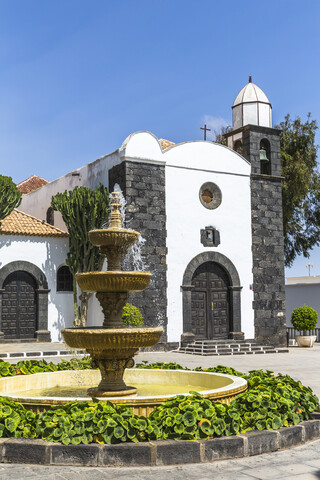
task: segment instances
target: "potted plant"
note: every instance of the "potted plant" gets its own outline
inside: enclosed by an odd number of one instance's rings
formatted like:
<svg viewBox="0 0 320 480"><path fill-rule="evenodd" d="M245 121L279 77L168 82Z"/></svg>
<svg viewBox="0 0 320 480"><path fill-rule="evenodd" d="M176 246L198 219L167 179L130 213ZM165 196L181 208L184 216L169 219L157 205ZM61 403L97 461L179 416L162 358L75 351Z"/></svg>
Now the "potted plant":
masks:
<svg viewBox="0 0 320 480"><path fill-rule="evenodd" d="M312 308L308 306L303 306L293 310L291 318L291 322L295 329L303 333L295 336L298 346L305 347L313 347L316 337L315 335L307 335L306 332L314 329L317 323L318 319L317 311Z"/></svg>

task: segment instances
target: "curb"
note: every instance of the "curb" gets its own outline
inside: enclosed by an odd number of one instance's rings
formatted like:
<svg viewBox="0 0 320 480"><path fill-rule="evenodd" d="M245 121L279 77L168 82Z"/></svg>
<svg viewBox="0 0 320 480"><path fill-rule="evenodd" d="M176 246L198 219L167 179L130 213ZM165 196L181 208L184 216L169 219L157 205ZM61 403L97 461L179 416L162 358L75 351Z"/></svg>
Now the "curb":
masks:
<svg viewBox="0 0 320 480"><path fill-rule="evenodd" d="M271 452L296 446L320 438L320 413L314 414L315 419L306 421L294 426L283 428L279 430L252 431L242 435L223 437L199 441L185 441L181 440L159 441L110 445L64 445L60 443L49 443L42 440L22 439L0 439L0 463L10 463L64 466L82 466L109 467L157 466L196 463L205 463L235 458L239 458Z"/></svg>
<svg viewBox="0 0 320 480"><path fill-rule="evenodd" d="M7 359L26 359L34 357L39 357L41 358L54 356L58 357L63 356L70 356L74 357L74 353L70 352L70 350L56 350L54 351L44 351L24 352L0 353L0 359L4 360ZM77 350L77 355L85 355L86 352L83 350Z"/></svg>

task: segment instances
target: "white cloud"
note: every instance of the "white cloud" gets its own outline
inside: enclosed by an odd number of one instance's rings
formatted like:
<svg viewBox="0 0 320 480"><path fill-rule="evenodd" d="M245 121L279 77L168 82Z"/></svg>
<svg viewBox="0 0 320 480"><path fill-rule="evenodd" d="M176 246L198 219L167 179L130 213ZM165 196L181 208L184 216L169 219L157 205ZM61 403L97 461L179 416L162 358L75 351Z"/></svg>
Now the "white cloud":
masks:
<svg viewBox="0 0 320 480"><path fill-rule="evenodd" d="M230 125L228 121L221 117L216 117L209 115L204 115L202 118L202 125L203 127L205 123L207 127L211 129L211 132L207 132L207 139L210 140L214 140L216 136L216 133L219 133L221 128Z"/></svg>

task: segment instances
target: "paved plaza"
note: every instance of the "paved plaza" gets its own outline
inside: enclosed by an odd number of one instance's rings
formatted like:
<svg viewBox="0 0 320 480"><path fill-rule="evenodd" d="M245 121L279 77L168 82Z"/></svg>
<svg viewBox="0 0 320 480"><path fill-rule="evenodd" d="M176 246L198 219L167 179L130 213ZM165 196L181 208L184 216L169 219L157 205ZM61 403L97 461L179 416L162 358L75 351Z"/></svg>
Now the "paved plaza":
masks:
<svg viewBox="0 0 320 480"><path fill-rule="evenodd" d="M0 464L0 480L6 480L35 479L46 478L46 480L85 480L116 479L129 478L135 480L159 480L171 478L175 480L209 480L273 479L294 479L299 480L320 479L320 439L302 446L283 451L235 460L218 461L210 464L198 464L167 467L103 468L73 467L56 467ZM136 362L147 360L151 362L162 361L174 361L186 367L193 368L198 366L211 367L219 364L233 367L241 371L248 371L255 368L267 369L276 372L286 373L296 379L300 379L304 385L310 386L316 394L320 397L320 345L316 344L314 349L290 347L288 353L274 354L230 356L206 356L190 355L173 352L144 352L137 355ZM62 344L4 344L0 345L0 352L44 352L66 350ZM57 361L61 357L55 356L49 356L45 359ZM10 361L15 362L21 359L10 358Z"/></svg>

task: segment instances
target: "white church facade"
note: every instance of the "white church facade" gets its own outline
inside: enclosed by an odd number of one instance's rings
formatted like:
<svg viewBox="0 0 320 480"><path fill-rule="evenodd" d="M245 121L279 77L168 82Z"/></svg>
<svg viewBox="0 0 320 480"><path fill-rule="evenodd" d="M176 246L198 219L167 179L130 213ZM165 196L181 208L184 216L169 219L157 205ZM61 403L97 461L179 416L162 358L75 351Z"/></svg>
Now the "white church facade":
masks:
<svg viewBox="0 0 320 480"><path fill-rule="evenodd" d="M226 136L227 146L207 141L194 141L177 144L165 143L148 132L136 132L129 136L118 150L41 187L37 190L23 196L21 210L40 219L48 219L51 197L57 193L82 185L94 188L101 182L111 191L116 183L120 185L127 202L126 216L127 226L141 232L146 241L142 248L144 259L153 276L149 287L143 293L133 294L130 301L140 308L148 326L162 325L165 331L162 341L172 345L197 339L254 339L265 344L284 345L286 341L284 289L284 278L279 131L271 127L271 105L261 89L250 81L239 93L233 107L233 128ZM102 323L102 315L97 301L92 299L89 309L89 325ZM70 311L60 312L60 326L71 326ZM60 215L54 211L54 227L66 230ZM59 330L50 332L53 339L59 339Z"/></svg>

